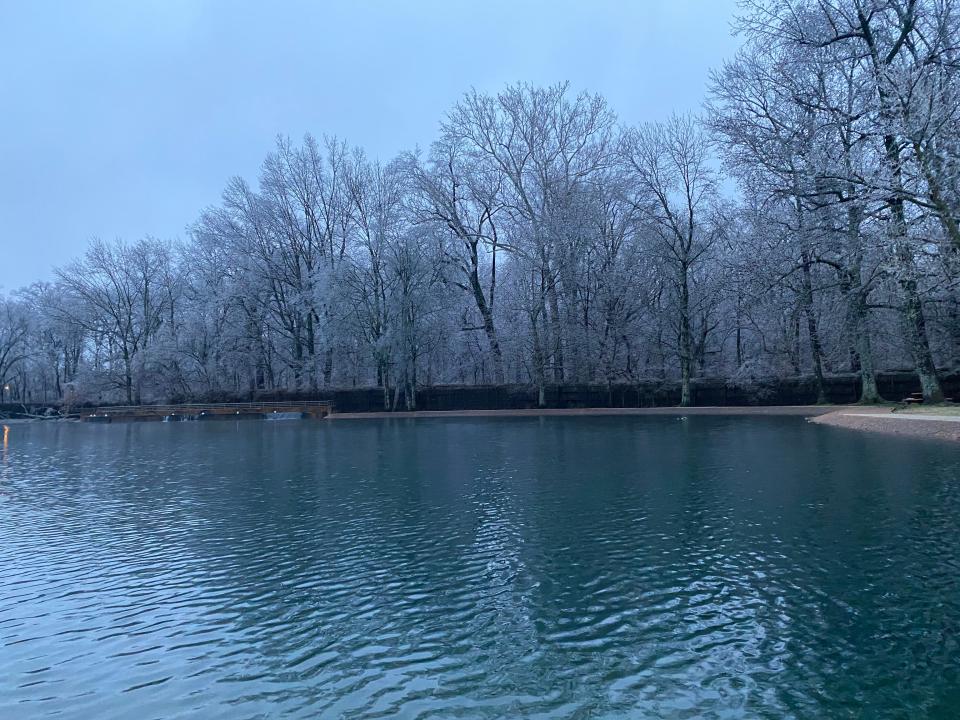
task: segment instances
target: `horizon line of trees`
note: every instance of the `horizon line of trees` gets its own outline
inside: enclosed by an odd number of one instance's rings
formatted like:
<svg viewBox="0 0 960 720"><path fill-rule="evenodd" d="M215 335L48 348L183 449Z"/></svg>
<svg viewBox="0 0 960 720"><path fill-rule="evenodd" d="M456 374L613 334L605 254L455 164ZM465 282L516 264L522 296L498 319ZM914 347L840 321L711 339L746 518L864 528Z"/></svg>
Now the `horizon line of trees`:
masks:
<svg viewBox="0 0 960 720"><path fill-rule="evenodd" d="M233 177L218 204L202 211L184 241L92 242L83 255L57 269L55 282L34 284L0 300L0 400L128 402L288 389L374 386L382 388L385 408L413 408L418 385L523 383L540 389L556 383L626 383L655 378L680 382L682 404L690 404L692 379L710 375L742 380L810 374L822 400L829 373L859 372L864 402L879 400L876 377L880 369L909 368L918 374L926 401L943 400L939 375L960 365L960 59L960 26L952 0L755 0L744 4L742 50L713 73L703 115L623 126L602 96L558 86L511 85L493 95L470 90L448 113L431 148L379 162L339 138L278 138L255 183ZM738 184L735 198L722 192L727 177Z"/></svg>

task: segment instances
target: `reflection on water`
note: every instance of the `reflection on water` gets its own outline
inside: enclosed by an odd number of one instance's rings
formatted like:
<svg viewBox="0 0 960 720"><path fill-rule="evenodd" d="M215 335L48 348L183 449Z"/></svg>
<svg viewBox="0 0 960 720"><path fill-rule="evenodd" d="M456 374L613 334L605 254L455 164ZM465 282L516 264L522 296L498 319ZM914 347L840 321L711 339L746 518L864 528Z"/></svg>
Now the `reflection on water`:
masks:
<svg viewBox="0 0 960 720"><path fill-rule="evenodd" d="M2 427L3 440L2 445L2 449L0 449L0 484L5 478L6 472L9 442L10 427L4 424ZM2 492L2 487L0 487L0 492Z"/></svg>
<svg viewBox="0 0 960 720"><path fill-rule="evenodd" d="M0 717L148 718L367 717L956 717L960 709L960 459L952 446L857 435L788 418L614 418L604 417L80 426L57 424L17 426L16 443L4 441L4 492L0 494Z"/></svg>

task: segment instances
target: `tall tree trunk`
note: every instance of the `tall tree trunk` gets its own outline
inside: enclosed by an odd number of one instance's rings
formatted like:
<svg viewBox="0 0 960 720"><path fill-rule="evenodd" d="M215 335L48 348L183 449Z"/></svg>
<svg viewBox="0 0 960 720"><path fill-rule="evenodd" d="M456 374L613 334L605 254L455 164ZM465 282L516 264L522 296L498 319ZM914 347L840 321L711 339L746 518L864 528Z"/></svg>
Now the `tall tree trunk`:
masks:
<svg viewBox="0 0 960 720"><path fill-rule="evenodd" d="M915 265L909 248L904 248L901 243L897 253L900 269L898 281L903 295L901 310L907 335L908 344L915 363L916 369L921 385L924 400L931 403L942 402L944 397L930 348L922 302L918 289Z"/></svg>
<svg viewBox="0 0 960 720"><path fill-rule="evenodd" d="M960 301L957 297L953 297L948 303L948 328L951 344L951 352L950 365L953 370L960 368Z"/></svg>
<svg viewBox="0 0 960 720"><path fill-rule="evenodd" d="M531 315L531 325L533 345L533 359L534 381L538 391L538 407L545 407L545 376L546 372L543 345L537 319L537 311L535 310Z"/></svg>
<svg viewBox="0 0 960 720"><path fill-rule="evenodd" d="M324 367L323 372L323 378L324 386L327 387L331 386L333 367L333 347L328 347L325 351Z"/></svg>
<svg viewBox="0 0 960 720"><path fill-rule="evenodd" d="M810 344L811 358L814 372L818 404L826 403L827 399L823 374L822 349L816 317L814 310L812 274L811 267L812 262L805 227L805 214L802 198L800 181L798 175L794 172L793 179L794 201L798 227L798 234L801 250L801 282L800 305L807 321L807 327Z"/></svg>
<svg viewBox="0 0 960 720"><path fill-rule="evenodd" d="M860 287L855 287L850 289L848 296L848 325L854 337L855 346L859 367L859 372L861 379L861 392L858 402L865 404L872 404L883 402L878 390L875 367L873 357L869 323L869 312L864 290Z"/></svg>
<svg viewBox="0 0 960 720"><path fill-rule="evenodd" d="M960 252L960 224L957 219L956 208L951 205L946 198L940 181L941 177L940 168L935 166L939 163L937 151L930 153L918 143L914 141L913 145L915 153L927 184L931 204L949 242L953 252Z"/></svg>
<svg viewBox="0 0 960 720"><path fill-rule="evenodd" d="M470 263L469 280L477 308L481 316L485 333L493 360L494 368L494 383L500 385L505 384L504 375L502 353L494 321L493 311L486 299L479 276L479 261L477 249L477 242L470 243Z"/></svg>
<svg viewBox="0 0 960 720"><path fill-rule="evenodd" d="M306 340L308 360L309 386L314 392L317 388L316 347L316 342L314 320L314 314L312 310L307 310L307 336Z"/></svg>
<svg viewBox="0 0 960 720"><path fill-rule="evenodd" d="M377 367L378 383L382 384L383 398L383 404L384 410L388 411L391 409L390 388L388 373L388 369L383 359L378 358L377 363Z"/></svg>
<svg viewBox="0 0 960 720"><path fill-rule="evenodd" d="M689 291L688 268L687 263L681 263L680 282L680 334L679 341L681 380L681 396L680 405L684 407L690 406L692 401L691 384L692 338L689 311Z"/></svg>
<svg viewBox="0 0 960 720"><path fill-rule="evenodd" d="M826 403L827 401L822 362L822 348L817 321L813 305L813 293L811 271L811 262L808 251L804 249L801 254L802 264L802 281L801 304L806 318L817 393L817 403Z"/></svg>
<svg viewBox="0 0 960 720"><path fill-rule="evenodd" d="M563 383L565 375L565 361L564 357L562 325L560 316L558 294L555 282L551 281L548 287L548 295L552 341L553 345L553 373L555 382Z"/></svg>
<svg viewBox="0 0 960 720"><path fill-rule="evenodd" d="M889 203L892 215L893 233L896 260L898 265L898 282L903 296L901 310L907 335L908 343L920 381L925 402L941 402L944 397L930 349L922 303L918 287L917 270L912 251L908 245L907 226L903 195L903 184L900 151L896 138L888 133L884 138L884 151L891 175L893 196ZM882 107L886 109L890 105L884 89L878 87ZM888 110L887 117L893 119Z"/></svg>
<svg viewBox="0 0 960 720"><path fill-rule="evenodd" d="M862 273L863 252L861 238L862 210L857 203L853 202L847 208L847 244L850 255L850 265L845 274L841 276L841 283L847 299L847 329L853 340L851 355L861 379L861 390L858 402L865 404L873 404L883 402L878 389L871 337L868 298L869 288L863 286ZM852 176L849 145L845 143L845 151L848 173ZM856 191L852 184L848 184L847 198L854 198Z"/></svg>
<svg viewBox="0 0 960 720"><path fill-rule="evenodd" d="M800 317L801 309L798 307L794 309L791 317L792 333L792 341L790 351L790 362L795 375L800 375L802 370L801 366L800 343L801 334L800 325Z"/></svg>
<svg viewBox="0 0 960 720"><path fill-rule="evenodd" d="M901 314L903 318L909 349L912 355L923 393L923 397L926 402L942 402L944 397L930 348L923 306L918 285L916 264L911 250L906 243L906 226L902 200L893 200L895 220L895 231L897 235L895 253L898 266L898 282L902 295Z"/></svg>
<svg viewBox="0 0 960 720"><path fill-rule="evenodd" d="M742 336L742 326L741 322L742 318L742 294L738 286L736 309L736 324L735 337L736 363L738 370L742 367L743 363Z"/></svg>

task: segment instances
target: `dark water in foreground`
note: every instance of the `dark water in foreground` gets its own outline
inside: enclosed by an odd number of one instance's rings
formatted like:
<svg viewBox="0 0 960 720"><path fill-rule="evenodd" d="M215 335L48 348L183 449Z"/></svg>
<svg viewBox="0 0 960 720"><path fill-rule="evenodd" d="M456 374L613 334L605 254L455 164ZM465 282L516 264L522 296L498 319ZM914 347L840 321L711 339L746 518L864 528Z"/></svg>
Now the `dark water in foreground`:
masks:
<svg viewBox="0 0 960 720"><path fill-rule="evenodd" d="M0 719L32 718L503 717L960 718L960 453L951 445L860 435L788 418L629 418L603 417L306 422L12 426L0 459Z"/></svg>

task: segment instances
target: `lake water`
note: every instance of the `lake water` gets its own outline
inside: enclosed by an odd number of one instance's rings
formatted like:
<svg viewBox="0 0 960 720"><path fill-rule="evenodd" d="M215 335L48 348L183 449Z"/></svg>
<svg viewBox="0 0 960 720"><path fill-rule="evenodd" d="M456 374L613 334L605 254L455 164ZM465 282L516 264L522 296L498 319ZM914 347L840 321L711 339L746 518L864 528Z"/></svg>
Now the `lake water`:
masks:
<svg viewBox="0 0 960 720"><path fill-rule="evenodd" d="M670 417L583 417L90 425L12 424L0 456L0 718L367 718L608 717L809 718L960 717L960 453L953 445L866 435L809 424L798 418L692 416L686 420Z"/></svg>

